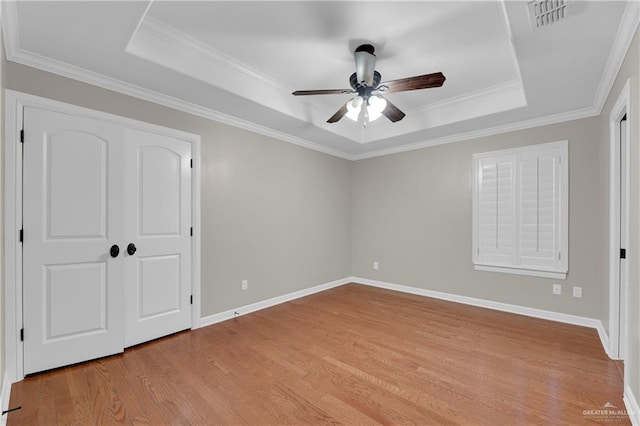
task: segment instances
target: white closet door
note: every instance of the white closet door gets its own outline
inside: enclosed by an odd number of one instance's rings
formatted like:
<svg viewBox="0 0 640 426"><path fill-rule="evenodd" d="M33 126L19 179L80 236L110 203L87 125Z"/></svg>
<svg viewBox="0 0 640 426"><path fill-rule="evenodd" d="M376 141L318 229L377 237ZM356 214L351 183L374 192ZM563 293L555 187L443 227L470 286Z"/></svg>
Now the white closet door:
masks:
<svg viewBox="0 0 640 426"><path fill-rule="evenodd" d="M24 241L23 246L24 368L27 374L117 353L123 351L123 304L122 283L123 279L122 242L114 239L122 235L122 206L118 201L121 197L122 127L95 120L26 107L24 113L25 139L24 143L23 212ZM110 246L120 244L120 254L114 258L110 256Z"/></svg>
<svg viewBox="0 0 640 426"><path fill-rule="evenodd" d="M191 144L178 139L131 129L125 129L124 145L125 199L125 234L128 239L124 245L125 274L128 278L125 287L125 346L127 347L191 327L191 167ZM135 253L129 253L128 246L135 247Z"/></svg>

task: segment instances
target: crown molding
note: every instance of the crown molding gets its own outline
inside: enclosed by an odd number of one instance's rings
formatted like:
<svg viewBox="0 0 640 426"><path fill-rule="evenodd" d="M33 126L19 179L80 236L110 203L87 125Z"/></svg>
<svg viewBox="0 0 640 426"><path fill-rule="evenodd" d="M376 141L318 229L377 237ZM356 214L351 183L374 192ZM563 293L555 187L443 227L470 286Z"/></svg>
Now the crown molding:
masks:
<svg viewBox="0 0 640 426"><path fill-rule="evenodd" d="M341 151L330 148L308 140L301 138L224 113L147 89L93 72L82 68L19 49L15 49L10 54L7 49L7 59L11 61L65 77L150 102L173 109L249 131L348 160L353 160L352 155Z"/></svg>
<svg viewBox="0 0 640 426"><path fill-rule="evenodd" d="M327 154L348 160L353 160L353 155L339 150L333 149L311 141L298 137L227 114L132 84L97 73L60 61L24 50L19 47L17 10L15 2L3 2L2 25L7 60L116 92L214 121L222 123Z"/></svg>
<svg viewBox="0 0 640 426"><path fill-rule="evenodd" d="M15 50L19 46L18 31L18 19L16 2L2 2L2 12L0 16L1 21L2 33L4 41L6 55L8 60L10 50Z"/></svg>
<svg viewBox="0 0 640 426"><path fill-rule="evenodd" d="M615 82L617 76L621 68L634 36L640 22L640 2L636 1L627 1L620 26L616 35L611 52L605 66L606 66L594 98L593 104L598 113L602 111Z"/></svg>
<svg viewBox="0 0 640 426"><path fill-rule="evenodd" d="M439 138L429 139L419 142L391 148L381 149L361 154L352 154L324 146L320 144L260 125L217 111L162 94L55 60L18 49L11 51L7 50L7 59L11 61L100 87L187 113L239 128L347 160L353 161L421 149L444 144L457 142L519 130L590 117L597 115L601 112L593 107L518 122Z"/></svg>
<svg viewBox="0 0 640 426"><path fill-rule="evenodd" d="M297 98L295 105L291 103L293 88L263 73L185 33L151 17L144 17L131 37L125 49L127 53L211 86L220 88L234 95L248 100L301 121L309 121L317 127L358 143L362 143L359 128L351 126L326 126L326 118L336 112L312 97ZM216 72L210 73L213 68Z"/></svg>
<svg viewBox="0 0 640 426"><path fill-rule="evenodd" d="M430 113L440 109L460 107L460 105L467 102L479 100L482 101L486 101L486 98L505 92L516 91L524 91L521 80L512 80L487 87L440 101L418 107L407 112L410 113Z"/></svg>
<svg viewBox="0 0 640 426"><path fill-rule="evenodd" d="M505 133L549 125L591 117L599 115L599 111L592 107L583 109L536 118L474 131L467 132L454 135L431 139L415 143L389 148L381 149L370 152L364 154L354 155L354 161L405 152L446 144L465 141Z"/></svg>
<svg viewBox="0 0 640 426"><path fill-rule="evenodd" d="M129 53L131 47L134 43L137 33L144 32L160 40L177 48L195 52L204 56L209 60L215 63L223 63L233 70L247 75L254 79L286 93L290 93L294 90L283 83L274 79L259 71L223 53L200 41L162 22L150 17L146 16L133 34L126 49Z"/></svg>

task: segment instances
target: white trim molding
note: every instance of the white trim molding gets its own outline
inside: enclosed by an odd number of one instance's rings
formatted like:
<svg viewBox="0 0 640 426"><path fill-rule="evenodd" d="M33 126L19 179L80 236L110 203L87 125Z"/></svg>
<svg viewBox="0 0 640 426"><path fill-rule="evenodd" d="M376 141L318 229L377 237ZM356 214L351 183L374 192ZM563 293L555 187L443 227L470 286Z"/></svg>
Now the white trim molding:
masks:
<svg viewBox="0 0 640 426"><path fill-rule="evenodd" d="M521 315L595 329L606 353L608 346L608 338L602 322L596 319L510 304L448 293L374 280L352 276L272 298L201 318L199 327L204 327L267 308L326 290L351 283L364 285L432 298L484 308Z"/></svg>
<svg viewBox="0 0 640 426"><path fill-rule="evenodd" d="M474 306L548 320L597 329L599 335L604 329L601 321L596 319L561 313L499 302L448 293L380 281L357 277L351 277L348 281L360 284L381 288L422 296Z"/></svg>
<svg viewBox="0 0 640 426"><path fill-rule="evenodd" d="M474 264L474 270L480 271L495 272L538 277L566 280L567 272L556 272L522 268L506 267L488 265Z"/></svg>
<svg viewBox="0 0 640 426"><path fill-rule="evenodd" d="M347 278L334 281L293 292L254 303L201 318L199 327L204 327L234 318L238 316L244 315L284 303L310 295L347 284L351 282L351 278Z"/></svg>
<svg viewBox="0 0 640 426"><path fill-rule="evenodd" d="M629 386L626 386L624 392L623 400L627 411L627 413L633 426L640 426L640 407L636 398L632 390Z"/></svg>
<svg viewBox="0 0 640 426"><path fill-rule="evenodd" d="M630 126L626 125L626 135L620 135L620 128L618 124L625 114L630 121L634 117L631 113L631 81L627 80L616 101L609 116L608 124L609 128L609 284L609 343L608 352L613 359L623 359L626 340L624 326L626 321L620 320L627 318L627 307L620 305L621 300L626 300L627 285L620 282L621 278L620 270L621 266L628 268L627 264L621 264L620 257L620 248L628 248L628 241L629 219L629 206L626 207L626 215L621 210L621 191L624 186L626 200L630 200L629 185L623 185L623 180L628 183L630 178ZM627 229L626 239L621 236L621 229ZM621 160L621 153L625 153L624 164ZM621 224L621 216L626 218L625 224Z"/></svg>
<svg viewBox="0 0 640 426"><path fill-rule="evenodd" d="M441 145L458 142L523 130L560 123L593 117L599 115L599 111L592 107L530 119L483 129L476 130L438 138L434 138L414 143L388 148L381 149L362 154L353 155L351 160L358 160L372 158L416 150Z"/></svg>
<svg viewBox="0 0 640 426"><path fill-rule="evenodd" d="M640 2L636 1L628 1L626 5L618 31L606 64L606 68L598 87L593 103L599 114L602 110L611 91L618 73L623 63L636 31L640 22Z"/></svg>
<svg viewBox="0 0 640 426"><path fill-rule="evenodd" d="M4 316L3 320L4 356L5 373L12 383L22 379L22 343L20 342L18 330L22 327L22 286L17 283L22 283L22 252L19 248L18 233L22 223L22 152L19 148L19 136L22 120L22 102L10 90L5 90L5 102L4 111L5 115L4 142L4 235L3 270L4 290Z"/></svg>

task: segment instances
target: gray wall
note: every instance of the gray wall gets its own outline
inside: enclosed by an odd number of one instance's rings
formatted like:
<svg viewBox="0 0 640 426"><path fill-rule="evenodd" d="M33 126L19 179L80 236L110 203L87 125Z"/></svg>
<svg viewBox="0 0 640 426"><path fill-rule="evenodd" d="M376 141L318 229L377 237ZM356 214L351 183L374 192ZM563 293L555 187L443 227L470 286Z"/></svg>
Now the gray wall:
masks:
<svg viewBox="0 0 640 426"><path fill-rule="evenodd" d="M603 316L601 299L605 275L604 244L607 240L602 227L605 201L600 190L600 157L599 118L593 118L542 127L358 161L353 166L352 193L352 273L358 277L570 314L599 318ZM511 147L569 140L569 225L569 273L566 281L489 272L474 271L472 263L472 154ZM581 286L584 290L582 299L572 297L571 286ZM563 295L552 295L552 283L562 283ZM372 261L379 261L380 270L372 269Z"/></svg>
<svg viewBox="0 0 640 426"><path fill-rule="evenodd" d="M629 310L629 334L628 351L625 363L625 373L629 378L629 382L625 383L635 396L637 402L640 398L640 231L640 166L640 100L640 86L638 80L640 76L640 36L637 30L634 38L601 114L602 139L605 141L606 147L602 154L603 161L609 161L609 116L626 82L630 79L630 90L631 94L630 105L631 115L628 119L630 126L630 162L631 166L630 189L630 227L629 231L630 245L628 249L629 277L629 292L628 296ZM607 173L604 177L607 185L604 189L608 198L609 172L607 166ZM606 224L609 219L607 214Z"/></svg>
<svg viewBox="0 0 640 426"><path fill-rule="evenodd" d="M201 182L202 224L202 315L206 316L241 306L350 276L350 218L348 210L350 199L350 165L348 161L239 129L20 65L9 62L7 68L7 88L198 134L202 136L202 178ZM242 279L249 280L249 290L241 291Z"/></svg>
<svg viewBox="0 0 640 426"><path fill-rule="evenodd" d="M7 67L8 88L202 135L202 214L203 224L202 315L208 315L341 278L354 276L600 319L608 317L602 302L603 286L607 278L605 213L608 200L601 190L603 170L600 121L597 117L349 163L340 159L184 113L10 62ZM471 260L471 165L472 153L553 141L569 139L570 159L570 271L561 296L552 296L550 279L473 271ZM583 286L583 299L571 298L572 285ZM240 280L249 279L249 291L240 291ZM380 261L380 271L372 270L372 261Z"/></svg>

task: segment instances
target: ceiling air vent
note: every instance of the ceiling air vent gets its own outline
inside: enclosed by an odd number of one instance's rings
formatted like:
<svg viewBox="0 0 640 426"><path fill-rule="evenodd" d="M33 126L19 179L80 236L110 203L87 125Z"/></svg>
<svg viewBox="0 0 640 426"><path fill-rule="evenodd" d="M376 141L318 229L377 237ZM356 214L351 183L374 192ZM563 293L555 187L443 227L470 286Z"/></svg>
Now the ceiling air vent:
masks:
<svg viewBox="0 0 640 426"><path fill-rule="evenodd" d="M532 24L532 28L535 29L548 26L559 21L564 20L567 16L567 8L569 1L565 0L541 0L537 1L532 1L528 3L531 22Z"/></svg>

